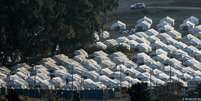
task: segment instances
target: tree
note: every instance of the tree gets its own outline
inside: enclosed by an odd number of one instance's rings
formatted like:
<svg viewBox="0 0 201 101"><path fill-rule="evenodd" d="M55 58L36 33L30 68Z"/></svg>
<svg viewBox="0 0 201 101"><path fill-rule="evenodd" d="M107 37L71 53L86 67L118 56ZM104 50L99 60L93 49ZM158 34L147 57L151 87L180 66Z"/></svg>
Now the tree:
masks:
<svg viewBox="0 0 201 101"><path fill-rule="evenodd" d="M16 90L10 89L9 88L8 94L4 97L9 101L21 101L18 94L14 91Z"/></svg>
<svg viewBox="0 0 201 101"><path fill-rule="evenodd" d="M136 83L138 84L134 84L129 90L129 93L131 101L150 101L150 93L148 89L147 83Z"/></svg>
<svg viewBox="0 0 201 101"><path fill-rule="evenodd" d="M152 100L155 101L180 101L181 99L181 92L183 91L181 91L183 87L181 83L175 82L169 82L164 85L162 85L154 87L152 94Z"/></svg>
<svg viewBox="0 0 201 101"><path fill-rule="evenodd" d="M92 32L99 31L103 28L102 21L101 17L109 11L117 7L118 5L118 0L1 0L0 3L0 60L0 64L6 65L10 65L18 63L23 61L28 62L31 60L39 59L43 57L54 55L58 47L61 53L65 53L76 48L82 47L90 43L94 42L93 36Z"/></svg>
<svg viewBox="0 0 201 101"><path fill-rule="evenodd" d="M201 84L197 85L194 89L190 89L187 93L189 98L200 98L201 96Z"/></svg>

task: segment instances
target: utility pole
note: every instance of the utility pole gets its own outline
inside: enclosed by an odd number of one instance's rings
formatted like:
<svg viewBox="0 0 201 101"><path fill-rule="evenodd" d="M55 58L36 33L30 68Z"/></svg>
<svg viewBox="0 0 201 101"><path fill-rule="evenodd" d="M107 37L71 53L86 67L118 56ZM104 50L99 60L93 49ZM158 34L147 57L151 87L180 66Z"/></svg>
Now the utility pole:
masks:
<svg viewBox="0 0 201 101"><path fill-rule="evenodd" d="M150 81L149 79L150 84L150 88L152 86L151 83L151 77L152 73L151 75L151 70L149 71L150 75Z"/></svg>
<svg viewBox="0 0 201 101"><path fill-rule="evenodd" d="M71 70L72 74L71 73L72 77L71 75L72 79L72 90L71 88L72 92L72 101L74 100L74 86L73 88L74 84L73 82L74 82L73 78L74 80L74 69L72 65L71 64L71 68L72 72Z"/></svg>
<svg viewBox="0 0 201 101"><path fill-rule="evenodd" d="M122 81L121 68L122 70L121 65L117 65L117 66L119 70L120 75L119 73L120 76L120 80L119 89L120 94L119 92L119 97L121 97L121 93L122 93L121 89L122 85Z"/></svg>
<svg viewBox="0 0 201 101"><path fill-rule="evenodd" d="M169 77L171 83L172 81L172 67L170 65L170 79Z"/></svg>
<svg viewBox="0 0 201 101"><path fill-rule="evenodd" d="M37 72L36 71L36 67L34 66L33 70L34 68L34 88L37 88L35 87L36 85L36 78Z"/></svg>

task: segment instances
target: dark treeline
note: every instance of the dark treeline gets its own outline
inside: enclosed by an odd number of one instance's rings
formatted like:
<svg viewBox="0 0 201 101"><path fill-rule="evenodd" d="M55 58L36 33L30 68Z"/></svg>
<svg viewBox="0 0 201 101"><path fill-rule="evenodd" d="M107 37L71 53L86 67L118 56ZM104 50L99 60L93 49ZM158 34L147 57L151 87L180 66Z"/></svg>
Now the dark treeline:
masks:
<svg viewBox="0 0 201 101"><path fill-rule="evenodd" d="M58 45L60 53L65 53L72 49L80 47L85 45L94 41L92 32L96 31L100 31L103 25L101 16L110 11L118 6L118 0L0 0L0 64L6 65L10 65L15 64L19 62L27 62L31 60L54 55Z"/></svg>

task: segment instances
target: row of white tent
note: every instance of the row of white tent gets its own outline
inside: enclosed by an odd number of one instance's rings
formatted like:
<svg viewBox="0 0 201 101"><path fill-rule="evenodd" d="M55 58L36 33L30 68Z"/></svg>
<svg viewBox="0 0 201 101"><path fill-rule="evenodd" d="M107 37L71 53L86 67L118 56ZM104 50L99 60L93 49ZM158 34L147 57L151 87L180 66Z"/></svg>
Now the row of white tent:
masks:
<svg viewBox="0 0 201 101"><path fill-rule="evenodd" d="M30 66L26 64L19 64L12 67L14 73L4 67L0 67L0 86L7 86L17 88L40 87L43 89L57 88L76 89L88 89L109 88L113 88L121 86L124 87L128 87L138 82L146 82L150 84L148 85L164 84L170 80L180 82L185 86L190 82L199 81L199 78L201 78L201 52L200 50L201 46L201 42L200 38L201 34L201 30L197 30L200 28L196 21L189 18L189 20L196 25L192 30L194 33L184 36L179 32L174 29L168 30L163 30L166 32L161 32L157 30L150 28L147 31L143 32L130 33L130 35L116 38L117 39L108 39L102 42L96 42L95 47L102 51L96 51L92 54L88 54L85 50L81 49L74 52L74 56L71 58L62 54L55 56L51 58L46 58L41 61L38 65ZM129 59L124 53L118 51L110 54L103 51L114 48L119 46L126 50L133 52L133 58ZM166 17L159 23L169 23L168 25L172 27L174 26L174 21L170 17ZM152 25L152 20L144 20L149 18L145 18L138 21L140 23L146 21ZM165 24L159 27L167 26Z"/></svg>
<svg viewBox="0 0 201 101"><path fill-rule="evenodd" d="M67 62L69 58L67 56L63 55L58 55L53 58L48 58L43 60L40 64L41 65L36 65L32 68L26 64L18 64L18 66L15 66L15 74L11 75L9 75L5 78L1 80L5 81L4 84L2 82L2 86L12 86L10 87L21 88L25 88L34 86L38 86L42 88L43 89L47 89L53 87L57 87L61 88L63 87L68 89L72 89L72 87L75 89L79 89L88 88L93 89L110 87L111 88L117 87L120 85L124 87L128 87L135 83L145 81L143 82L148 82L149 78L149 77L148 73L141 71L141 72L136 69L136 64L129 60L123 53L119 52L112 53L108 58L111 62L115 61L117 61L113 63L120 64L112 68L103 68L103 67L99 70L97 70L98 68L92 70L91 71L89 66L83 66L85 69L80 72L80 70L75 68L71 65L78 66L78 63L82 68L82 61L80 64L77 62L73 60L69 63ZM158 84L164 84L165 82L159 79L154 76L151 77L153 83L154 82ZM105 54L105 58L107 54L102 51L98 51L93 54L98 54L94 56L94 58L99 57L104 57L104 55L99 55L101 54ZM81 57L84 54L80 54ZM124 65L120 63L124 63L126 65ZM56 64L61 64L60 66ZM80 50L78 51L82 51L84 50Z"/></svg>
<svg viewBox="0 0 201 101"><path fill-rule="evenodd" d="M173 30L175 25L175 19L172 18L168 16L167 16L163 18L162 18L156 26L156 29L160 32ZM199 18L198 18L194 16L190 16L189 18L185 19L181 25L180 26L180 30L184 30L190 32L194 31L192 29L196 27L198 24L199 26ZM138 20L136 26L135 24L135 29L139 31L139 30L142 31L146 31L151 28L151 27L153 23L152 19L146 16ZM117 20L119 21L117 21L111 25L111 30L126 30L126 24L121 21Z"/></svg>
<svg viewBox="0 0 201 101"><path fill-rule="evenodd" d="M25 64L20 64L16 67L16 74L12 75L9 75L7 78L3 79L9 85L13 87L20 88L24 88L32 86L37 85L44 89L47 89L51 87L51 85L55 87L65 87L72 90L72 86L75 90L76 89L88 88L93 89L111 87L111 88L116 87L118 87L122 82L121 86L128 87L132 84L139 82L147 82L152 84L153 85L154 83L159 84L164 84L169 78L168 72L170 72L170 66L167 66L162 69L160 68L156 68L151 66L151 63L147 63L143 62L147 65L142 65L138 66L134 63L130 61L129 60L124 54L120 52L116 52L110 55L107 54L102 51L98 51L93 54L95 60L98 58L105 60L106 57L111 63L112 61L110 60L117 61L113 63L120 64L112 68L108 68L101 66L102 68L99 70L95 70L99 68L97 68L93 70L87 70L91 68L89 66L85 66L83 67L88 69L82 71L82 72L69 64L75 64L71 63L66 62L68 58L67 56L63 55L58 55L53 58L54 59L49 58L45 59L41 62L41 65L37 65L32 68ZM177 76L186 76L187 79L192 79L193 77L187 73L186 74L182 74L181 72L177 70L172 67L172 78L173 80L183 82L184 84L186 83L179 78ZM141 58L141 57L147 57L142 60L148 59L148 55L146 56L146 53L139 53L137 56L139 62ZM77 50L80 51L80 55L76 55L75 57L80 56L89 56L85 54L82 54L83 50ZM80 64L75 61L72 60L71 62L76 62L74 63L76 64ZM59 66L56 64L61 64L64 66ZM153 74L149 74L152 70ZM50 75L54 75L53 79ZM74 68L73 70L68 68ZM174 74L178 74L176 77ZM100 65L102 64L97 61ZM124 63L125 65L121 64ZM107 57L109 56L110 58ZM149 62L151 61L146 61Z"/></svg>
<svg viewBox="0 0 201 101"><path fill-rule="evenodd" d="M110 48L116 46L123 44L125 46L127 46L128 47L124 49L130 49L129 46L133 48L132 46L137 46L138 52L142 52L149 53L156 49L161 48L166 51L165 53L169 52L168 53L168 55L180 63L175 65L177 69L179 67L184 69L184 71L189 70L191 71L191 75L187 74L184 74L184 76L192 77L192 75L196 74L196 76L201 74L200 73L201 66L200 63L200 43L201 43L200 39L201 37L200 36L201 28L199 24L199 19L196 18L192 16L185 20L184 23L186 22L190 22L197 26L193 27L192 26L191 32L192 30L192 34L189 34L183 37L181 33L173 29L169 30L164 30L164 33L160 33L160 35L156 30L152 29L149 29L149 30L145 32L141 32L133 33L133 35L129 35L127 38L127 39L125 37L123 38L125 43L121 43L118 39L110 39L103 43L101 44L105 44L105 46ZM163 60L163 59L167 57L162 55L155 57L155 58ZM167 62L168 61L163 61L163 64L166 64ZM173 24L175 23L168 24L172 26L175 25ZM132 42L136 42L132 45L130 43ZM192 73L193 70L197 70L196 71ZM142 48L139 46L143 46ZM126 40L128 39L131 41ZM127 45L124 44L128 43L127 44ZM145 20L140 20L143 21ZM148 40L143 40L146 39ZM151 60L146 60L149 61ZM151 31L151 35L150 33ZM151 49L150 47L151 45Z"/></svg>

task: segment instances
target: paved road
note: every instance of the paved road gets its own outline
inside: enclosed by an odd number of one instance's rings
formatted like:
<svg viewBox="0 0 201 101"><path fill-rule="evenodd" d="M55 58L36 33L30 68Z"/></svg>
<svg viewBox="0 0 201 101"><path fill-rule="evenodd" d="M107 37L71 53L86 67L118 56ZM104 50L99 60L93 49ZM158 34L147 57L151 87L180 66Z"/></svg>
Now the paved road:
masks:
<svg viewBox="0 0 201 101"><path fill-rule="evenodd" d="M201 7L178 7L164 6L159 7L161 6L150 7L152 6L146 8L148 8L153 9L151 8L158 9L166 9L179 10L201 10Z"/></svg>
<svg viewBox="0 0 201 101"><path fill-rule="evenodd" d="M152 9L158 8L159 9L163 9L178 10L201 10L201 7L174 7L173 5L173 8L170 4L170 6L151 6L156 4L158 5L166 3L164 4L166 4L174 2L174 1L169 0L165 1L157 2L157 0L155 1L153 0L153 2L149 1L151 2L145 2L147 6L147 8ZM134 3L132 2L136 0L119 0L119 5L118 9L113 11L113 13L122 13L129 12L134 11L130 9L130 5Z"/></svg>

